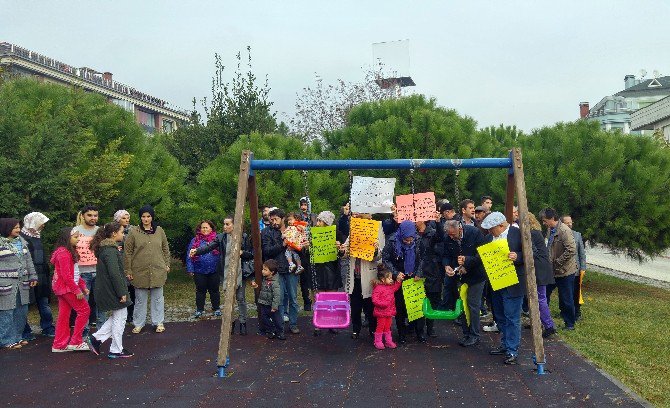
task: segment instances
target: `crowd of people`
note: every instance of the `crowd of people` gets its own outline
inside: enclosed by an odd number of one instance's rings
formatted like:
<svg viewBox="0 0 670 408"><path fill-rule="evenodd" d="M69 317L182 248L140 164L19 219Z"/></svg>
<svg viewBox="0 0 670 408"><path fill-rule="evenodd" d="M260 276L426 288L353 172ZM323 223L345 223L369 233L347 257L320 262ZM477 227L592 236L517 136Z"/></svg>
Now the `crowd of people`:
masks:
<svg viewBox="0 0 670 408"><path fill-rule="evenodd" d="M332 211L312 212L309 197L300 198L296 212L288 212L276 207L261 207L262 281L255 282L251 236L244 234L240 252L231 250L234 217L225 216L220 234L213 220L200 220L186 251L186 272L192 277L195 288L195 318L204 317L208 293L213 317L221 317L221 291L226 289L228 265L237 261L240 272L234 285L237 314L230 331L247 336L248 311L245 286L261 287L255 302L258 312L258 334L285 341L287 333L299 336L298 315L301 308L297 296L302 296L303 310L310 311L317 292L338 291L348 293L351 307L351 337L358 340L365 326L376 349L396 348L392 333L393 319L398 343L405 344L413 334L419 343L437 335L435 321L423 317L409 321L401 283L406 280L423 280L426 296L434 309L453 310L459 297L463 299L467 312L454 322L462 327L461 347L473 347L481 342L481 331L500 332L500 344L491 345L490 355L502 355L504 364L516 364L521 336L522 316L528 313L521 238L516 207L511 225L500 211L492 211L493 199L483 195L478 206L468 198L454 205L445 199L438 201L434 220L398 222L396 211L382 220L372 261L351 256L349 246L351 218L378 219L378 215L351 212L349 202L341 207L338 220ZM35 338L27 321L28 304L35 303L39 312L41 335L53 337L52 352L89 351L100 355L102 344L111 338L108 358L124 358L134 355L122 345L125 325L132 324L132 333L140 333L146 325L148 313L155 333L165 332L163 290L170 268L170 254L166 234L156 222L155 212L149 205L138 210L139 226L131 226L129 212L117 210L112 221L98 227L98 208L88 205L79 212L76 226L62 228L48 262L40 234L49 218L35 211L22 219L0 218L0 347L17 350ZM582 235L571 229L573 221L569 214L561 217L553 208L545 208L536 216L529 214L540 318L545 339L558 331L548 307L552 292L557 289L560 314L565 330L573 330L581 315L581 283L586 269ZM493 291L477 248L498 239L506 239L519 283ZM307 231L312 227L336 225L336 261L313 263ZM53 292L58 302L58 318L54 325L49 300ZM317 327L312 334L323 335ZM49 263L55 268L52 278ZM543 236L541 222L547 229Z"/></svg>

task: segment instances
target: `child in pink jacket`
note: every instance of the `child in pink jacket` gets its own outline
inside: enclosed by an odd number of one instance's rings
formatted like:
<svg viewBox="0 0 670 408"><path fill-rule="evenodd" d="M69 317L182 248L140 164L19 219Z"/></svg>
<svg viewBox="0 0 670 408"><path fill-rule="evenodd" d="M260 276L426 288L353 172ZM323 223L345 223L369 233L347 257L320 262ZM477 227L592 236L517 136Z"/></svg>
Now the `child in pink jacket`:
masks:
<svg viewBox="0 0 670 408"><path fill-rule="evenodd" d="M67 227L61 230L55 246L56 248L51 257L50 261L56 267L52 280L52 289L58 300L58 315L55 336L51 352L84 351L89 351L88 344L82 340L82 333L89 319L90 309L85 296L89 294L85 281L79 277L79 273L75 269L75 263L78 259L76 245L79 239L79 232ZM69 323L72 308L77 312L74 329L71 335Z"/></svg>
<svg viewBox="0 0 670 408"><path fill-rule="evenodd" d="M385 349L385 344L389 348L396 348L396 344L392 341L391 326L392 318L396 315L395 298L395 293L401 286L401 281L393 281L391 270L386 269L383 265L379 265L379 269L377 275L377 279L373 281L372 301L374 306L373 314L377 319L377 325L374 337L374 346L378 349Z"/></svg>

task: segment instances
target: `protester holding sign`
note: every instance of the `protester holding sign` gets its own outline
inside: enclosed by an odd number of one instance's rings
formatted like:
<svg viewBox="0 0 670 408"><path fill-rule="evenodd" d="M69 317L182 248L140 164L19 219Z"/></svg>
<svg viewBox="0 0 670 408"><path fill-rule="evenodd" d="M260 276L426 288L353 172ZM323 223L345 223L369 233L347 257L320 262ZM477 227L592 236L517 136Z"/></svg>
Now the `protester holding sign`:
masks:
<svg viewBox="0 0 670 408"><path fill-rule="evenodd" d="M447 220L444 225L446 235L441 250L442 264L447 276L459 276L461 282L466 289L461 289L466 292L464 303L464 308L472 313L465 313L465 318L462 324L464 338L458 343L465 347L474 346L480 342L480 317L479 312L481 305L483 289L487 280L477 248L485 243L485 238L479 229L473 226L463 224L456 220Z"/></svg>
<svg viewBox="0 0 670 408"><path fill-rule="evenodd" d="M400 223L398 230L392 234L384 248L382 255L383 264L392 272L394 279L404 280L409 279L421 280L417 273L420 268L421 261L420 257L417 232L415 223L407 220ZM396 320L396 324L398 331L398 339L401 344L406 343L406 335L408 328L405 323L408 316L402 287L396 294L396 307L397 311ZM410 323L409 329L413 326L417 336L417 340L421 342L425 342L426 338L423 331L426 320L422 317Z"/></svg>
<svg viewBox="0 0 670 408"><path fill-rule="evenodd" d="M376 319L373 314L372 291L372 282L375 278L378 270L377 265L381 259L381 250L384 246L384 235L382 230L377 227L377 238L373 245L376 250L372 259L368 260L353 256L349 250L350 238L347 238L343 246L344 250L344 257L349 257L347 273L348 277L345 281L345 291L350 294L352 330L352 339L358 339L362 326L361 312L363 312L368 322L369 335L373 336L377 325ZM358 225L355 220L371 220L371 214L352 213L352 220Z"/></svg>
<svg viewBox="0 0 670 408"><path fill-rule="evenodd" d="M517 365L518 350L521 338L521 315L523 299L525 292L525 281L520 228L511 228L503 214L499 212L493 212L486 217L482 223L482 228L487 229L491 240L495 242L506 240L509 247L507 258L512 261L516 271L517 283L496 290L493 279L491 283L494 290L493 297L493 304L498 327L501 333L501 342L500 346L491 350L490 355L505 355L504 363L508 365Z"/></svg>

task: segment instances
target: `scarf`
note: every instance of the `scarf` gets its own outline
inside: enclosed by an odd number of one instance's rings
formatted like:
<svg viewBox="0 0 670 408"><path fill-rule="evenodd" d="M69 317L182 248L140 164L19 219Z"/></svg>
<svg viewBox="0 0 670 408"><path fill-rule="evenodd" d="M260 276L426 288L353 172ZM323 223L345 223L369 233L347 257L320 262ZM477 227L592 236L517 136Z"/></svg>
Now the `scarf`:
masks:
<svg viewBox="0 0 670 408"><path fill-rule="evenodd" d="M211 231L208 235L204 235L199 232L197 233L196 234L194 242L192 248L199 248L203 240L208 243L211 243L216 237L216 233L215 231ZM219 253L218 249L214 249L211 253L215 256L219 256L220 252ZM199 257L194 257L195 260Z"/></svg>
<svg viewBox="0 0 670 408"><path fill-rule="evenodd" d="M129 212L123 209L122 209L115 212L113 217L114 221L119 222L122 217L125 216L130 216Z"/></svg>
<svg viewBox="0 0 670 408"><path fill-rule="evenodd" d="M409 275L413 275L415 271L415 264L416 258L415 249L417 238L416 226L414 222L407 220L401 223L396 233L396 239L395 246L396 258L404 258L404 274ZM402 240L409 237L415 237L411 244L405 244Z"/></svg>
<svg viewBox="0 0 670 408"><path fill-rule="evenodd" d="M12 252L15 256L21 257L22 243L20 240L20 236L12 239L0 236L0 247L4 247Z"/></svg>
<svg viewBox="0 0 670 408"><path fill-rule="evenodd" d="M50 219L43 214L39 212L32 212L24 217L24 223L23 227L20 231L25 235L34 238L41 238L41 231L38 229Z"/></svg>

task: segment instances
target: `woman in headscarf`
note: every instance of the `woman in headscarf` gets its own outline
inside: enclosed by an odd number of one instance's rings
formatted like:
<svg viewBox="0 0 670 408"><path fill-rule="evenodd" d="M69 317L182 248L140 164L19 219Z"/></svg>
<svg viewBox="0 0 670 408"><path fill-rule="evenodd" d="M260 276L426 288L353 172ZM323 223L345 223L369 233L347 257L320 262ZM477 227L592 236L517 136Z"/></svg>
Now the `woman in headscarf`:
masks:
<svg viewBox="0 0 670 408"><path fill-rule="evenodd" d="M414 222L407 220L400 223L396 232L390 235L382 253L382 262L392 273L394 279L404 280L411 279L419 280L421 275L419 271L421 261L420 256L416 224ZM402 287L395 293L396 303L396 324L398 331L398 339L401 344L406 343L406 333L408 328L405 323L407 318L407 314ZM412 322L409 327L414 327L418 341L425 342L426 338L423 332L426 319L422 317Z"/></svg>
<svg viewBox="0 0 670 408"><path fill-rule="evenodd" d="M38 278L38 285L32 289L34 294L35 301L37 305L40 317L41 334L50 337L55 337L55 328L53 324L53 316L49 304L51 292L51 287L50 270L47 263L46 257L41 239L41 233L45 225L50 219L40 212L32 212L24 217L24 222L21 231L21 235L27 243ZM34 339L30 325L26 323L22 337L25 341Z"/></svg>
<svg viewBox="0 0 670 408"><path fill-rule="evenodd" d="M20 339L26 324L29 300L29 289L37 285L38 280L28 248L28 244L20 235L19 219L9 218L0 218L0 347L10 349L16 349L28 343Z"/></svg>
<svg viewBox="0 0 670 408"><path fill-rule="evenodd" d="M129 233L130 229L130 215L128 211L124 209L117 210L113 216L114 221L118 222L124 229L124 236L123 241L120 242L118 247L123 258L125 241ZM128 279L128 289L130 296L131 301L127 311L127 321L128 323L132 322L134 310L135 294L134 287Z"/></svg>
<svg viewBox="0 0 670 408"><path fill-rule="evenodd" d="M124 271L135 288L136 303L134 308L133 321L134 327L132 332L136 334L141 332L147 317L147 304L149 296L151 297L151 319L157 333L165 332L164 321L164 297L163 290L170 267L170 256L167 238L163 229L157 225L154 210L147 204L138 211L142 223L137 227L131 228L124 245Z"/></svg>

